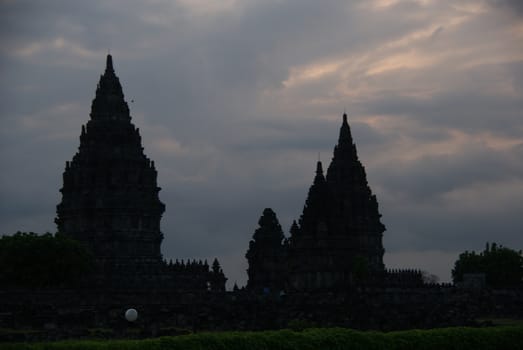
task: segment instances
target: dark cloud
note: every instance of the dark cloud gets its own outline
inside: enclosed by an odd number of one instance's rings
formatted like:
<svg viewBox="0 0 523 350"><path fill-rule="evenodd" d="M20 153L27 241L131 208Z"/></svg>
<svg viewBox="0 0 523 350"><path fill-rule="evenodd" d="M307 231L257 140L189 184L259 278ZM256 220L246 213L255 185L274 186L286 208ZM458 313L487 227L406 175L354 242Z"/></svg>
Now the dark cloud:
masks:
<svg viewBox="0 0 523 350"><path fill-rule="evenodd" d="M488 0L488 3L492 5L493 6L502 8L506 9L519 16L523 15L523 4L521 1L517 0Z"/></svg>
<svg viewBox="0 0 523 350"><path fill-rule="evenodd" d="M382 168L373 169L381 173L380 182L391 193L398 192L413 201L422 201L433 200L447 193L464 187L487 183L506 182L523 178L523 164L516 151L502 152L478 147L477 149L465 150L461 153L456 155L444 155L427 157L414 161L409 164L401 164L396 169L392 163Z"/></svg>
<svg viewBox="0 0 523 350"><path fill-rule="evenodd" d="M425 101L389 93L379 97L362 107L367 114L385 114L401 116L406 116L421 122L428 126L438 128L455 128L467 132L476 132L485 131L512 136L520 134L523 127L523 122L521 118L521 111L523 107L523 101L517 96L511 97L490 95L468 91L464 92L444 93ZM514 75L513 80L517 79Z"/></svg>

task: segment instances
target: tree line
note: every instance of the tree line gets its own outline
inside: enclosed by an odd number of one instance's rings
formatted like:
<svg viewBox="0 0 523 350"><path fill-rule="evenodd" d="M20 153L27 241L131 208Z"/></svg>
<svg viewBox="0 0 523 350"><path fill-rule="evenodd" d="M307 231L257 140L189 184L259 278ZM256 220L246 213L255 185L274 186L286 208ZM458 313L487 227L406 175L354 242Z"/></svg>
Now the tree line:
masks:
<svg viewBox="0 0 523 350"><path fill-rule="evenodd" d="M87 275L94 270L94 259L89 250L78 242L60 233L39 235L33 232L18 232L12 236L5 235L0 238L0 284L4 286L29 287L63 287L76 285ZM495 243L487 243L485 248L482 252L468 251L461 253L456 261L452 270L452 279L455 284L462 282L465 274L485 274L486 286L496 288L517 287L523 285L523 255L521 250L517 251Z"/></svg>

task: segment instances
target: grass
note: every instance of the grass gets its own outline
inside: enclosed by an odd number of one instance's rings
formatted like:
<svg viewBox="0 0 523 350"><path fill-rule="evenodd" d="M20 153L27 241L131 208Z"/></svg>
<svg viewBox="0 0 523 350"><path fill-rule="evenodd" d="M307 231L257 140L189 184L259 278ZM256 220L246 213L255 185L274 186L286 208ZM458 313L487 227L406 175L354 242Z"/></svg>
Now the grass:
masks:
<svg viewBox="0 0 523 350"><path fill-rule="evenodd" d="M479 323L477 324L487 323L492 325L493 326L518 326L523 327L523 319L498 318L480 318L475 321Z"/></svg>
<svg viewBox="0 0 523 350"><path fill-rule="evenodd" d="M233 350L238 349L261 350L267 349L276 350L317 350L402 349L448 349L452 350L469 349L479 350L486 349L523 349L523 326L502 326L497 327L473 328L461 327L426 330L410 330L385 333L373 331L366 332L340 328L308 329L301 331L282 330L278 331L250 332L227 332L201 333L171 337L164 337L140 340L76 340L41 343L8 343L0 344L0 350L56 350L60 349L85 350L133 349L212 350Z"/></svg>

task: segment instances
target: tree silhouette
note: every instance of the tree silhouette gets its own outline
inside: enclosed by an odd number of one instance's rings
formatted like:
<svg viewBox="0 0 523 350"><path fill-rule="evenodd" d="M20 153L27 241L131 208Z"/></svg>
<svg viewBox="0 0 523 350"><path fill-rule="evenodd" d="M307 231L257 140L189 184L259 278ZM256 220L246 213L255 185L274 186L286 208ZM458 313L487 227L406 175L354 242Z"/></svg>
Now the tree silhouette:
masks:
<svg viewBox="0 0 523 350"><path fill-rule="evenodd" d="M460 255L454 266L452 272L452 276L454 283L463 281L463 275L466 273L484 273L486 278L487 285L491 287L514 287L522 284L523 276L523 258L521 250L519 252L502 246L495 243L490 244L488 242L484 251L478 254L474 251L470 252L466 251Z"/></svg>
<svg viewBox="0 0 523 350"><path fill-rule="evenodd" d="M80 243L62 235L48 233L41 235L31 232L18 232L14 235L0 237L0 280L3 285L27 287L45 287L68 286L76 284L92 270L94 264L92 256Z"/></svg>

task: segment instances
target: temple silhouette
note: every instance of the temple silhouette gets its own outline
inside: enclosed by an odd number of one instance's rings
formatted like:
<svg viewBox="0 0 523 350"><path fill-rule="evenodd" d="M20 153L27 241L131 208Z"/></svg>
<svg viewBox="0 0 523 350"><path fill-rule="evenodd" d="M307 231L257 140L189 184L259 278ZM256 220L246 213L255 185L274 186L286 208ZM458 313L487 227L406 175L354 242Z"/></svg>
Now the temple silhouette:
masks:
<svg viewBox="0 0 523 350"><path fill-rule="evenodd" d="M334 149L334 156L324 177L322 163L318 160L314 181L309 191L299 223L292 222L290 240L284 241L275 214L270 209L266 209L260 221L261 228L255 233L247 254L249 262L249 287L260 288L309 290L322 289L343 289L367 279L376 279L382 277L385 271L382 239L385 227L380 220L381 215L378 210L378 203L367 182L365 170L358 157L347 120L347 115L343 113L343 120L337 145ZM265 262L272 259L272 264ZM281 273L287 277L281 278Z"/></svg>
<svg viewBox="0 0 523 350"><path fill-rule="evenodd" d="M160 229L160 222L166 206L160 201L155 164L144 153L139 130L131 121L130 111L113 66L112 55L107 55L105 71L99 81L91 108L90 119L81 129L79 151L66 164L63 176L62 201L57 206L56 224L59 232L79 241L89 249L95 257L96 271L90 283L124 287L147 284L189 290L225 290L226 277L216 259L212 269L207 262L197 261L167 263L160 254L163 235ZM387 273L384 267L382 237L386 227L381 223L377 200L368 184L364 167L359 160L346 114L343 115L337 144L325 177L321 161L317 163L315 176L299 220L291 225L290 238L286 239L275 214L269 207L265 210L246 254L249 263L247 288L255 291L316 290L341 290L363 283L379 283L387 280ZM405 272L403 278L411 283L421 283L421 273Z"/></svg>
<svg viewBox="0 0 523 350"><path fill-rule="evenodd" d="M249 262L249 288L260 289L272 288L277 290L286 289L306 290L325 289L344 289L361 282L383 278L384 274L382 235L386 227L381 223L377 200L367 183L365 170L358 158L346 114L344 114L337 145L334 149L334 154L325 178L322 163L318 160L315 179L309 190L303 211L298 223L294 221L291 227L289 240L284 239L275 214L270 208L265 210L259 224L260 228L255 233L247 254Z"/></svg>
<svg viewBox="0 0 523 350"><path fill-rule="evenodd" d="M160 221L166 207L159 199L160 188L157 184L157 173L154 163L144 154L139 131L132 123L128 105L125 100L121 85L113 67L112 56L108 54L105 71L99 81L91 108L90 119L81 130L79 149L71 161L67 161L63 176L62 201L57 206L57 216L55 220L59 232L83 243L95 257L96 270L91 283L124 287L144 285L159 285L170 288L224 290L226 279L218 261L214 261L212 270L207 261L167 262L162 259L161 248L163 234L160 230Z"/></svg>

